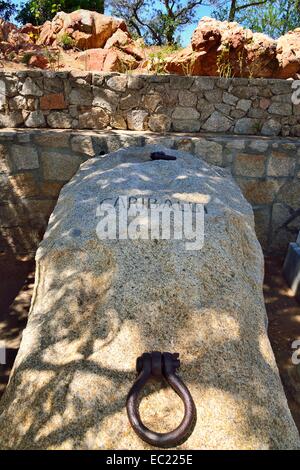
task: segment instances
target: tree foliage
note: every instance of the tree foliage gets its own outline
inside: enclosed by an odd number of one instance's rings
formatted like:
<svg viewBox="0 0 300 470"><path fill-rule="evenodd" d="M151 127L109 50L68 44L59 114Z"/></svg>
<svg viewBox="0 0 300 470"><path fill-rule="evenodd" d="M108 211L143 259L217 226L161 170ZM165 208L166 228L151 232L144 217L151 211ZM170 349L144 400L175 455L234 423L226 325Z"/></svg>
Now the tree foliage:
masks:
<svg viewBox="0 0 300 470"><path fill-rule="evenodd" d="M0 17L5 19L6 20L10 20L11 16L15 13L16 9L15 5L14 4L11 0L0 0Z"/></svg>
<svg viewBox="0 0 300 470"><path fill-rule="evenodd" d="M110 0L109 5L113 14L124 19L127 23L131 31L137 35L142 36L147 43L159 45L176 43L178 39L176 36L184 26L189 24L197 19L197 11L199 6L203 4L203 0L164 0L157 2L150 0Z"/></svg>
<svg viewBox="0 0 300 470"><path fill-rule="evenodd" d="M262 32L275 38L286 33L288 31L300 26L300 0L259 0L255 1L247 0L233 0L229 1L221 1L217 2L217 7L211 15L220 20L236 21L256 32Z"/></svg>
<svg viewBox="0 0 300 470"><path fill-rule="evenodd" d="M80 9L86 9L96 11L100 13L104 13L104 0L29 0L28 2L23 4L17 16L17 20L24 24L28 22L36 24L42 24L47 20L51 20L58 11L63 11L68 13Z"/></svg>

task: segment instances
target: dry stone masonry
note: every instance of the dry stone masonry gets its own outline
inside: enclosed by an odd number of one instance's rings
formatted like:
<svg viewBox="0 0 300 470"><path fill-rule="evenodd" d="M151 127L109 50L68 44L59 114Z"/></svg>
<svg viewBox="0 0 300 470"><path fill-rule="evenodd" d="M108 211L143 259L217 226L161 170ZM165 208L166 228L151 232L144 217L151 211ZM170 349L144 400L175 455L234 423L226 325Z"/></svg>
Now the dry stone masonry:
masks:
<svg viewBox="0 0 300 470"><path fill-rule="evenodd" d="M75 129L113 129L160 132L199 132L199 131L271 136L300 136L300 105L297 100L297 89L292 88L294 80L258 79L178 76L174 75L155 75L107 74L80 72L21 71L23 72L0 72L0 127L54 128Z"/></svg>
<svg viewBox="0 0 300 470"><path fill-rule="evenodd" d="M192 153L196 158L201 157L204 161L227 169L234 177L246 198L251 204L254 210L257 236L265 250L285 252L289 242L295 241L300 227L299 217L292 218L299 208L300 194L300 141L294 138L235 136L220 134L192 134L188 135L174 134L159 135L150 132L112 131L100 132L90 131L18 129L20 130L1 130L0 135L0 181L1 185L0 214L1 225L0 250L4 251L9 250L19 253L33 254L45 230L50 215L63 185L68 182L85 160L117 150L123 147L160 143L167 147Z"/></svg>

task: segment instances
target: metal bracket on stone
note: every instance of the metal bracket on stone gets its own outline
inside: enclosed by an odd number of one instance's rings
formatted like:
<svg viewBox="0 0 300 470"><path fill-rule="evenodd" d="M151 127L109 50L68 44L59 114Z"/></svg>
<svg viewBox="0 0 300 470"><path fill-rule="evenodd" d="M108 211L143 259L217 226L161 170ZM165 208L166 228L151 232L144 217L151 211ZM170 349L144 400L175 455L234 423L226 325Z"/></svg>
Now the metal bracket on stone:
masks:
<svg viewBox="0 0 300 470"><path fill-rule="evenodd" d="M177 159L175 156L165 154L165 153L161 151L156 151L158 152L152 152L150 155L151 160L155 161L158 160L162 160L173 161Z"/></svg>
<svg viewBox="0 0 300 470"><path fill-rule="evenodd" d="M180 366L179 353L159 352L155 351L150 353L145 353L137 359L136 366L138 377L129 392L127 398L127 412L129 420L134 430L141 439L150 444L157 447L174 447L184 442L191 434L194 428L196 421L196 408L192 397L188 389L178 375L176 375L176 371ZM184 416L178 427L172 431L165 433L159 433L152 431L145 426L142 421L139 412L139 399L142 390L150 378L158 380L165 379L182 400L184 404Z"/></svg>

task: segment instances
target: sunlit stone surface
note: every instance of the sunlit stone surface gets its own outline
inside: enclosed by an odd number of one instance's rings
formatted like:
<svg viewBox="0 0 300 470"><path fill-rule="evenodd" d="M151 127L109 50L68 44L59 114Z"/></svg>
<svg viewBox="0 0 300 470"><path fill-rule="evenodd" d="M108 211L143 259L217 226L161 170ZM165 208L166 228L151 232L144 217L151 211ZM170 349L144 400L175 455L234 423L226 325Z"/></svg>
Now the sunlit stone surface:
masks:
<svg viewBox="0 0 300 470"><path fill-rule="evenodd" d="M21 449L150 449L132 430L127 419L125 406L127 394L135 378L135 360L142 352L154 350L179 352L182 363L180 374L190 389L197 407L198 420L193 433L181 449L273 449L300 448L299 436L289 411L266 330L266 315L262 293L263 255L255 235L252 209L231 177L223 170L208 165L201 160L183 152L165 149L168 154L178 157L173 161L150 161L150 153L158 148L153 147L129 148L85 162L70 182L63 188L46 233L37 253L36 283L29 320L9 385L1 402L0 448ZM98 240L96 229L98 223L97 208L102 199L120 196L155 196L160 200L205 203L205 243L201 250L187 250L184 240ZM141 407L142 418L149 427L162 432L174 428L181 419L183 410L180 400L168 389L153 385L147 388Z"/></svg>

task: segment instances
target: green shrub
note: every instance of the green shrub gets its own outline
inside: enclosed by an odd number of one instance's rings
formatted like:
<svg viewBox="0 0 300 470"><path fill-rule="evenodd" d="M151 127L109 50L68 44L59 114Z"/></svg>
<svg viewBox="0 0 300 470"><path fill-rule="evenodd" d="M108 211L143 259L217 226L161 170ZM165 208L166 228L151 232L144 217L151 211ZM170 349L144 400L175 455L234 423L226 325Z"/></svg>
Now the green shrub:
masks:
<svg viewBox="0 0 300 470"><path fill-rule="evenodd" d="M58 45L62 47L64 49L71 49L74 45L74 41L70 36L68 33L62 33L58 38Z"/></svg>

